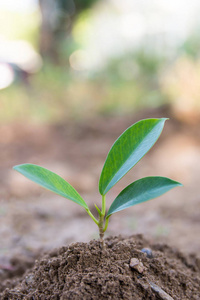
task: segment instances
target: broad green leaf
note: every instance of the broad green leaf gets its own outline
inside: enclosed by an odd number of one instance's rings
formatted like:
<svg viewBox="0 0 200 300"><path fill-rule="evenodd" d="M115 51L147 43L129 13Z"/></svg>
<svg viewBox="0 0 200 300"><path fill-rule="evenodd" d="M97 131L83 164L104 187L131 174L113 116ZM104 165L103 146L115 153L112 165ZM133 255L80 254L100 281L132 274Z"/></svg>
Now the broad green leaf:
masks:
<svg viewBox="0 0 200 300"><path fill-rule="evenodd" d="M177 186L182 186L182 184L165 177L154 176L152 177L146 177L138 180L134 182L125 188L115 199L108 210L107 217L111 215L112 214L125 209L132 206L152 199L162 195L163 194L168 191Z"/></svg>
<svg viewBox="0 0 200 300"><path fill-rule="evenodd" d="M148 119L142 120L134 124L125 131L122 134L115 142L111 148L109 152L104 165L102 171L99 182L99 191L101 195L105 195L131 168L148 152L155 143L159 137L163 129L166 118L162 118L160 119Z"/></svg>
<svg viewBox="0 0 200 300"><path fill-rule="evenodd" d="M22 174L29 179L33 181L43 187L59 195L71 200L85 208L88 209L88 206L79 194L71 185L58 175L42 167L32 164L21 164L23 165L18 165L14 167L15 170Z"/></svg>

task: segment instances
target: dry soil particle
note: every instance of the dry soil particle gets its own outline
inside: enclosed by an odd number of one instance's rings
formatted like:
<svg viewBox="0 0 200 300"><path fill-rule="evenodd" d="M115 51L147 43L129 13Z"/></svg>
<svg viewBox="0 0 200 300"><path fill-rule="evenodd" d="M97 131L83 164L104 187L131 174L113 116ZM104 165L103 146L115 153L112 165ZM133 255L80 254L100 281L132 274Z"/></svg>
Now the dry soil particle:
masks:
<svg viewBox="0 0 200 300"><path fill-rule="evenodd" d="M185 256L180 252L165 245L153 244L144 239L140 234L129 238L117 237L110 237L105 240L106 249L102 251L99 241L93 240L88 243L75 243L68 246L57 249L44 256L35 262L35 266L27 272L21 280L17 283L15 287L11 285L0 294L2 300L18 300L22 299L33 300L62 299L60 300L77 299L138 299L172 299L176 300L185 299L200 299L200 262L195 255ZM137 270L130 267L131 258L136 258L145 267L141 274ZM146 254L140 250L144 247L149 247L152 251L152 257L148 258Z"/></svg>

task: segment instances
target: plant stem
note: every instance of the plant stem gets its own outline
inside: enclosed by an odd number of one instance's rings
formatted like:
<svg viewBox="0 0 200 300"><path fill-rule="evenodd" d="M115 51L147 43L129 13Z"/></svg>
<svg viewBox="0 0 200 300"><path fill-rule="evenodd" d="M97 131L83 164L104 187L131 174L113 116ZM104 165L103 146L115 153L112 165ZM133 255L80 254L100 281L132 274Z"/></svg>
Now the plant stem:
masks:
<svg viewBox="0 0 200 300"><path fill-rule="evenodd" d="M94 204L96 209L97 209L97 211L100 217L101 213L102 214L100 209L98 208L96 204Z"/></svg>
<svg viewBox="0 0 200 300"><path fill-rule="evenodd" d="M99 222L98 221L93 215L89 209L86 209L87 212L92 219L97 225L98 226L99 226Z"/></svg>
<svg viewBox="0 0 200 300"><path fill-rule="evenodd" d="M103 250L104 248L104 231L105 233L104 228L104 220L106 209L106 196L104 195L102 195L102 206L101 215L99 215L99 232L100 240L102 247Z"/></svg>
<svg viewBox="0 0 200 300"><path fill-rule="evenodd" d="M99 217L99 231L100 241L103 249L104 247L104 239L103 241L104 233L104 229L103 231L104 227L103 229L104 225L104 216L102 215L100 216Z"/></svg>
<svg viewBox="0 0 200 300"><path fill-rule="evenodd" d="M99 232L100 240L102 248L103 250L104 248L104 233L106 230L108 225L109 217L105 219L105 224L104 226L104 221L106 210L106 196L104 195L102 195L102 210L100 211L98 207L95 205L96 208L99 214L99 220L96 219L89 209L88 207L86 210L86 211L88 214L97 225L99 228Z"/></svg>
<svg viewBox="0 0 200 300"><path fill-rule="evenodd" d="M107 229L109 221L110 216L106 218L105 221L105 225L103 231L105 232Z"/></svg>
<svg viewBox="0 0 200 300"><path fill-rule="evenodd" d="M104 195L102 195L102 215L105 216L106 208L106 196Z"/></svg>

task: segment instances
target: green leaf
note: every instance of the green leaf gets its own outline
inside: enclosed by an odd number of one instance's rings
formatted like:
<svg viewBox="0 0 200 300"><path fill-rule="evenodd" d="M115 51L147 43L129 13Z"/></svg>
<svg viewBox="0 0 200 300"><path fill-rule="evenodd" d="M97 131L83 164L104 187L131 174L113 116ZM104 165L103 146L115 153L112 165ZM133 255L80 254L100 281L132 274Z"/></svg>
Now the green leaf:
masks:
<svg viewBox="0 0 200 300"><path fill-rule="evenodd" d="M152 177L146 177L138 180L134 182L125 188L115 199L111 205L108 211L107 216L108 217L112 214L125 209L132 206L152 199L162 195L163 194L168 191L177 186L182 186L182 184L165 177L154 176Z"/></svg>
<svg viewBox="0 0 200 300"><path fill-rule="evenodd" d="M88 206L79 194L71 185L58 175L42 167L32 164L21 164L23 165L18 165L14 167L15 170L22 174L29 179L33 181L43 187L59 195L71 200L80 205L86 209L88 209Z"/></svg>
<svg viewBox="0 0 200 300"><path fill-rule="evenodd" d="M160 119L148 119L142 120L134 124L125 131L122 134L115 142L111 148L109 152L104 165L102 171L99 182L99 191L101 195L105 195L131 168L148 152L155 143L159 137L163 129L166 118L162 118Z"/></svg>

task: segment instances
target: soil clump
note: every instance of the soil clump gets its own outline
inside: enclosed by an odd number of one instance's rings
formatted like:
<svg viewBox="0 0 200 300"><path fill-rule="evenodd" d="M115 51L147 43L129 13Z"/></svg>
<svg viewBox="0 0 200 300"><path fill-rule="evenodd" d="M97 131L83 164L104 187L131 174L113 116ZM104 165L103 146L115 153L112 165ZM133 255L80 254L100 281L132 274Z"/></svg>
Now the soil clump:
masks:
<svg viewBox="0 0 200 300"><path fill-rule="evenodd" d="M175 249L163 244L156 244L147 240L141 235L135 235L127 238L119 236L105 239L105 249L101 249L100 241L94 240L88 243L74 243L67 246L56 249L46 254L39 259L35 261L35 265L27 270L23 276L2 281L0 287L0 299L5 300L19 300L23 299L32 300L46 300L50 299L54 300L59 299L63 300L94 299L161 299L169 300L200 299L200 260L194 254L186 255Z"/></svg>

